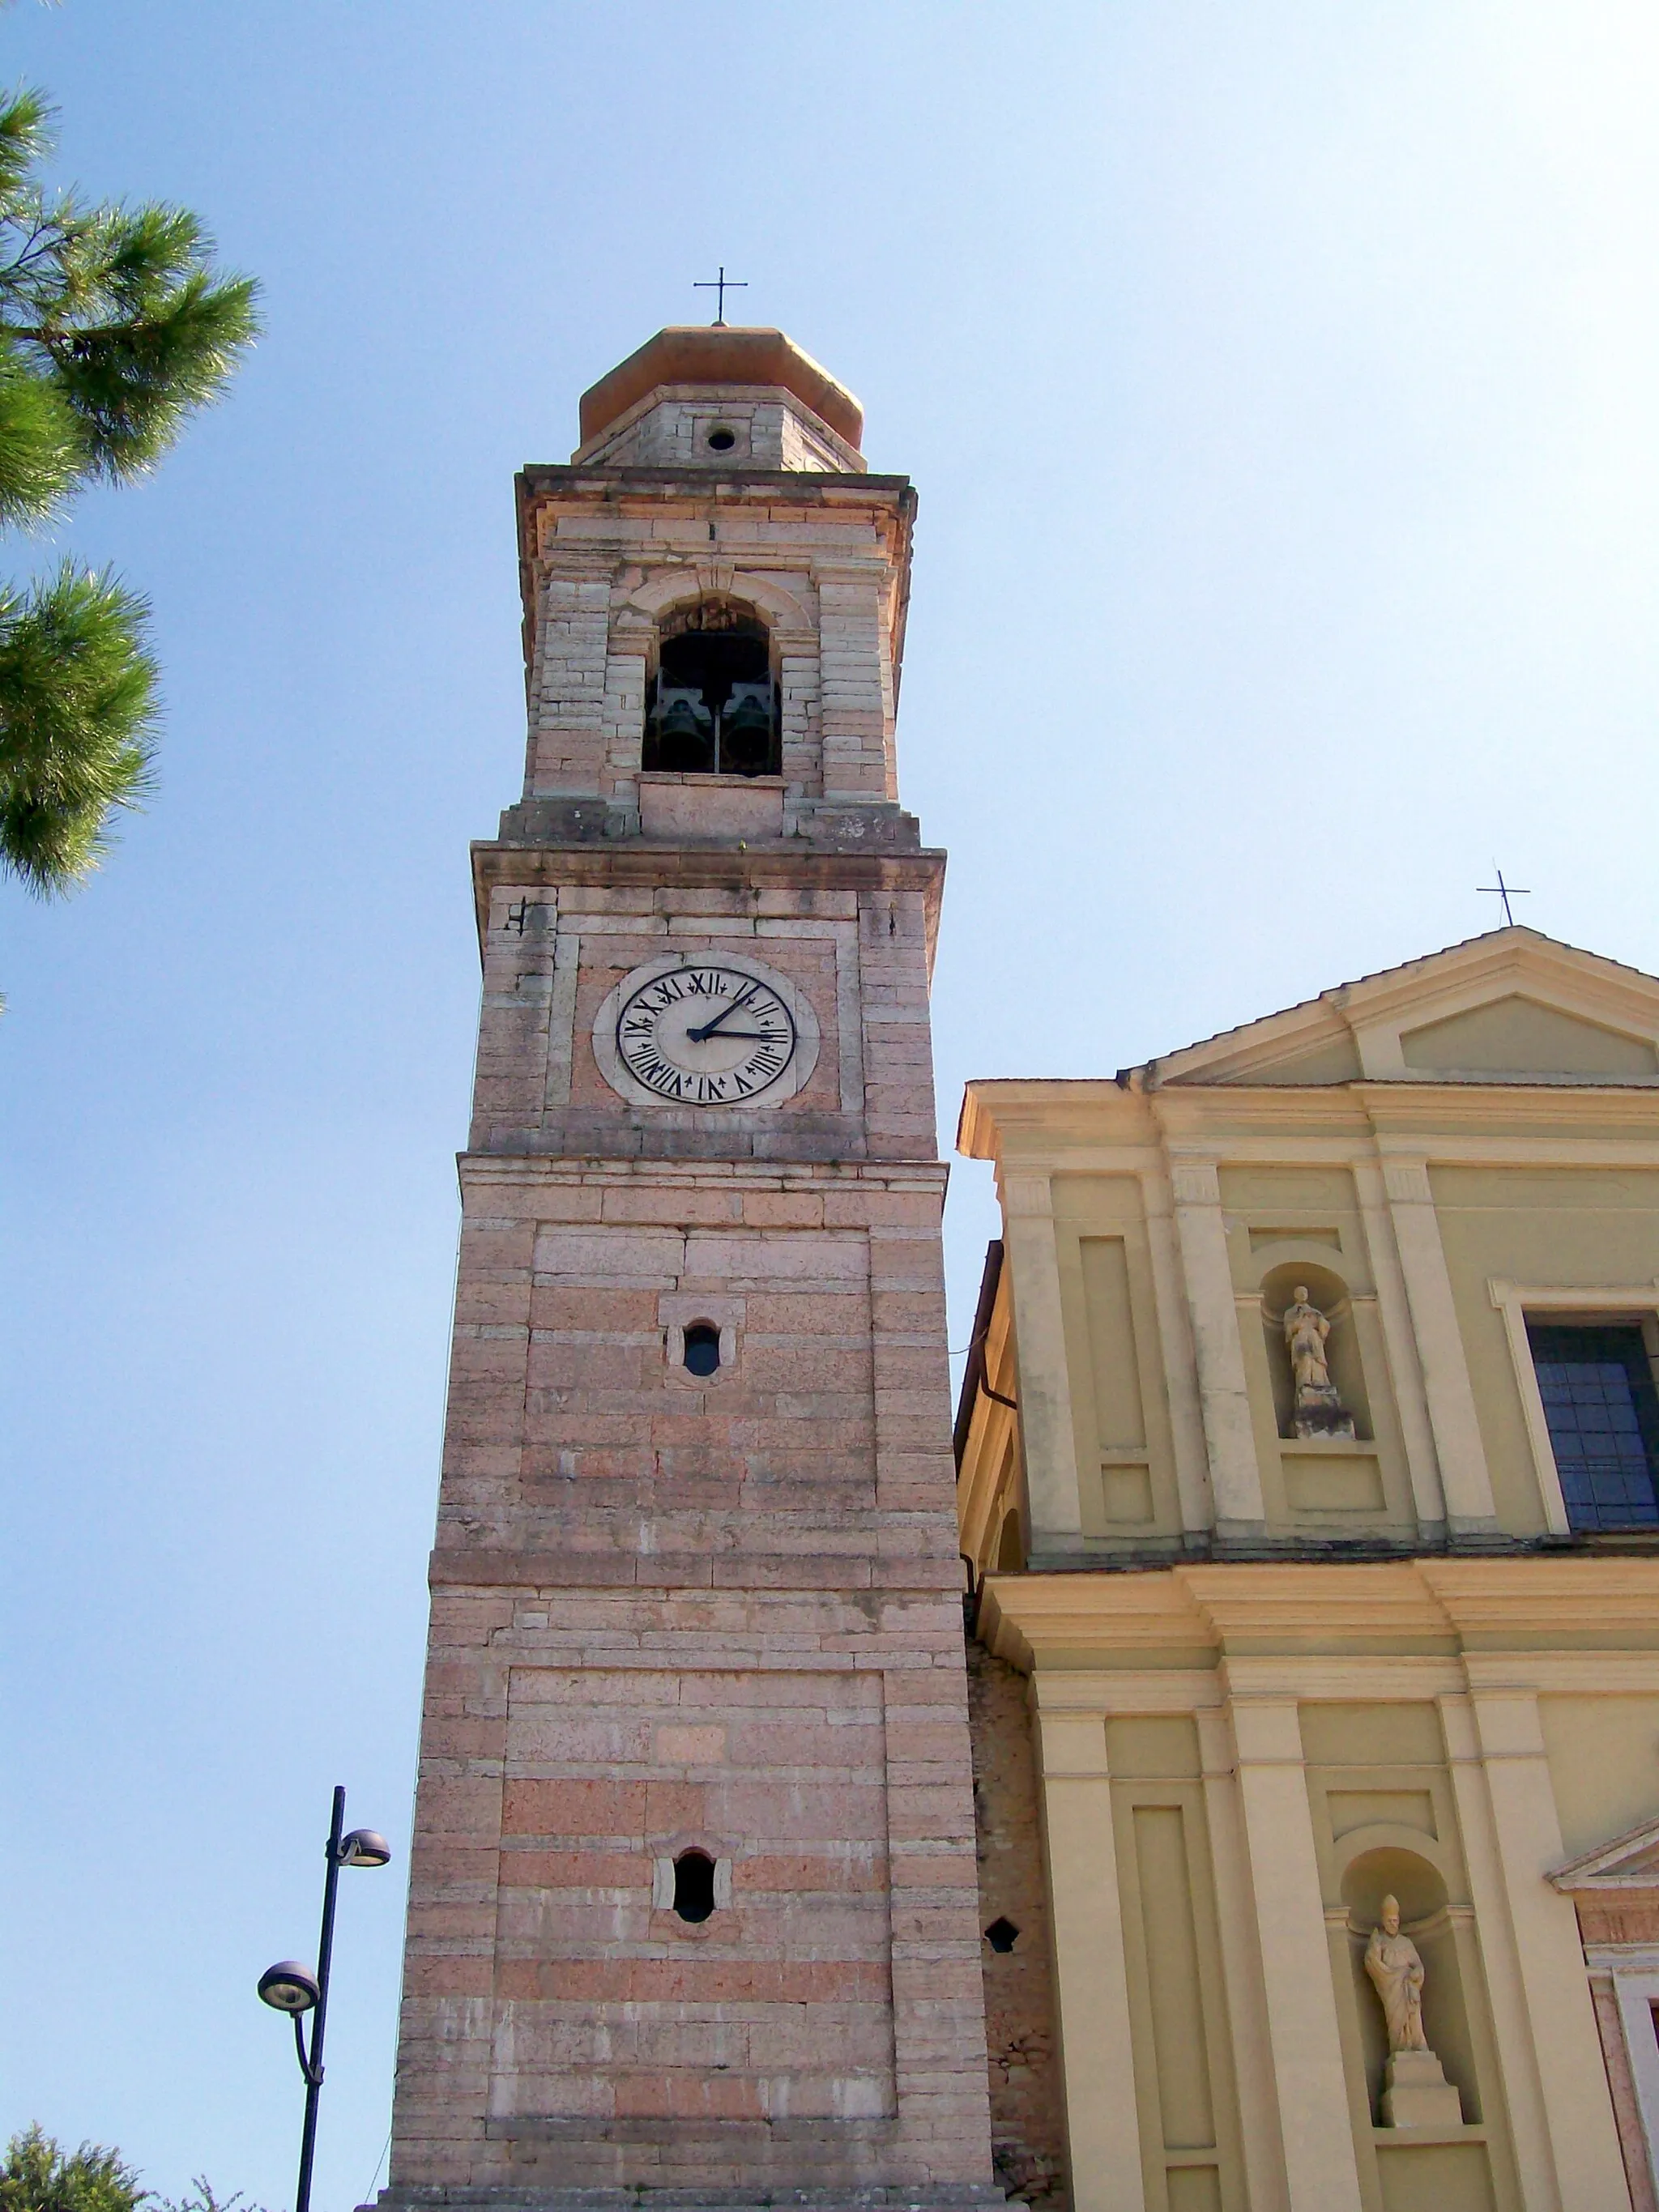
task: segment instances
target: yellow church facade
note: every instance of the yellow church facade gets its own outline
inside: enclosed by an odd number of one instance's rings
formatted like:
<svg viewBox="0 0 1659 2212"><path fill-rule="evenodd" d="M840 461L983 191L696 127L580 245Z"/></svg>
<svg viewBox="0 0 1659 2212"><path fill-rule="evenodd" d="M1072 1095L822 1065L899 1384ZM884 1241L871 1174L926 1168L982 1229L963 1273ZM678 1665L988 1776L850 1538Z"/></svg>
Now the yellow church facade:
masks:
<svg viewBox="0 0 1659 2212"><path fill-rule="evenodd" d="M959 1148L995 1164L1004 1228L991 1252L957 1421L959 1531L974 1582L973 1711L993 2118L1000 2177L1030 2199L1117 2212L1659 2212L1659 981L1519 928L1504 928L1105 1080L976 1082L965 1097Z"/></svg>

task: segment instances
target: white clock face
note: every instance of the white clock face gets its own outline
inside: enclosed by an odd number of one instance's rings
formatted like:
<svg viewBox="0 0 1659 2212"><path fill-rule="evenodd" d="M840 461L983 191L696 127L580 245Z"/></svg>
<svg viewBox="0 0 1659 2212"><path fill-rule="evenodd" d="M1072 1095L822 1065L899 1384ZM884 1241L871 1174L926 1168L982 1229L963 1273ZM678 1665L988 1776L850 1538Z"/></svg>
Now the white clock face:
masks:
<svg viewBox="0 0 1659 2212"><path fill-rule="evenodd" d="M757 975L713 962L681 965L624 992L616 1014L615 1038L618 1060L635 1080L665 1103L695 1106L740 1106L760 1099L790 1073L799 1044L794 1017L782 994Z"/></svg>

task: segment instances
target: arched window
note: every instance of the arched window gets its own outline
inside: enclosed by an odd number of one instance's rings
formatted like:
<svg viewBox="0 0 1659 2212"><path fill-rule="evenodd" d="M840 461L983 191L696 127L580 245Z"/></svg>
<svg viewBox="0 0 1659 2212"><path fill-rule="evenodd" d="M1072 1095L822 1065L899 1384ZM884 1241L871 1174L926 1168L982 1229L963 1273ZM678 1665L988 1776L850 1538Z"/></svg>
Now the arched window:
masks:
<svg viewBox="0 0 1659 2212"><path fill-rule="evenodd" d="M673 1910L683 1921L696 1924L708 1918L714 1909L714 1862L703 1851L693 1849L682 1853L674 1863Z"/></svg>
<svg viewBox="0 0 1659 2212"><path fill-rule="evenodd" d="M778 698L768 629L753 610L738 602L708 598L664 618L657 672L649 692L641 765L646 770L684 775L764 775L781 772L781 747Z"/></svg>
<svg viewBox="0 0 1659 2212"><path fill-rule="evenodd" d="M720 1364L720 1331L708 1322L690 1324L684 1330L684 1363L687 1370L695 1376L706 1377L716 1373Z"/></svg>

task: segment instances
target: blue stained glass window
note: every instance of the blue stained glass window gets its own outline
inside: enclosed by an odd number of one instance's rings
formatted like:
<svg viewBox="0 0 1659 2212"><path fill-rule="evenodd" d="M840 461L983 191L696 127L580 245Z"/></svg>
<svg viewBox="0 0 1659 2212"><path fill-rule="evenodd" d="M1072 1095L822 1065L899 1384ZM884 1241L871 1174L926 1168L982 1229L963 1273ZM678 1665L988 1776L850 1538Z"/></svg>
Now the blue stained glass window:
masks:
<svg viewBox="0 0 1659 2212"><path fill-rule="evenodd" d="M1573 1528L1596 1531L1659 1528L1659 1397L1640 1327L1632 1324L1570 1326L1528 1323L1528 1334L1570 1524Z"/></svg>

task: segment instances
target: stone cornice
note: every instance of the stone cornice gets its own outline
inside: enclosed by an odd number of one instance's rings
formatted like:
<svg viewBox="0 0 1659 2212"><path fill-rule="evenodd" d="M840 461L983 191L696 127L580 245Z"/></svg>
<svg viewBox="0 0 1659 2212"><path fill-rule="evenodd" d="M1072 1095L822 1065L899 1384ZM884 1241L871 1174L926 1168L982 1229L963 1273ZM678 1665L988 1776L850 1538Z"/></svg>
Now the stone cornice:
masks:
<svg viewBox="0 0 1659 2212"><path fill-rule="evenodd" d="M1399 1054L1385 1040L1408 1018L1417 1027L1512 992L1659 1041L1659 979L1523 927L1510 926L1371 975L1331 988L1310 1000L1164 1055L1127 1073L1151 1086L1250 1080L1253 1073L1351 1036L1363 1065L1374 1075L1381 1061L1392 1073Z"/></svg>
<svg viewBox="0 0 1659 2212"><path fill-rule="evenodd" d="M586 501L614 501L619 491L636 493L642 497L692 497L700 501L763 499L770 504L878 506L897 510L915 507L916 496L910 479L905 475L746 468L606 466L595 464L526 464L514 481L521 501L556 495Z"/></svg>
<svg viewBox="0 0 1659 2212"><path fill-rule="evenodd" d="M793 1163L758 1159L597 1158L469 1152L458 1155L459 1175L464 1188L496 1185L647 1187L652 1189L708 1188L822 1192L828 1186L942 1196L950 1175L947 1163L933 1161L896 1162L847 1161Z"/></svg>
<svg viewBox="0 0 1659 2212"><path fill-rule="evenodd" d="M1022 1171L1073 1172L1106 1165L1108 1152L1158 1139L1201 1146L1219 1163L1273 1158L1274 1146L1319 1146L1319 1158L1358 1159L1403 1147L1439 1164L1542 1164L1559 1156L1583 1162L1588 1146L1600 1148L1596 1164L1659 1166L1659 1085L1360 1081L1327 1086L1185 1085L1147 1094L1100 1079L974 1080L965 1090L956 1142L965 1157L1018 1164Z"/></svg>
<svg viewBox="0 0 1659 2212"><path fill-rule="evenodd" d="M538 846L479 840L471 848L477 921L482 945L487 929L490 895L497 887L516 890L574 886L647 888L672 896L675 889L920 891L924 898L930 939L936 930L946 864L944 850L927 848L905 851L827 850L804 839L781 839L764 844L670 844L633 839Z"/></svg>
<svg viewBox="0 0 1659 2212"><path fill-rule="evenodd" d="M994 1079L972 1080L965 1086L957 1137L957 1150L966 1157L990 1160L1000 1157L1010 1137L1051 1137L1060 1145L1145 1140L1156 1132L1145 1099L1106 1079Z"/></svg>
<svg viewBox="0 0 1659 2212"><path fill-rule="evenodd" d="M1436 1647L1480 1654L1483 1680L1492 1655L1511 1646L1532 1661L1540 1650L1620 1650L1634 1638L1659 1635L1659 1557L1598 1556L1593 1559L1422 1559L1396 1563L1200 1565L1137 1573L1090 1572L986 1576L980 1606L980 1634L998 1655L1028 1670L1049 1663L1123 1665L1158 1654L1210 1650L1217 1660L1267 1653L1312 1655Z"/></svg>

